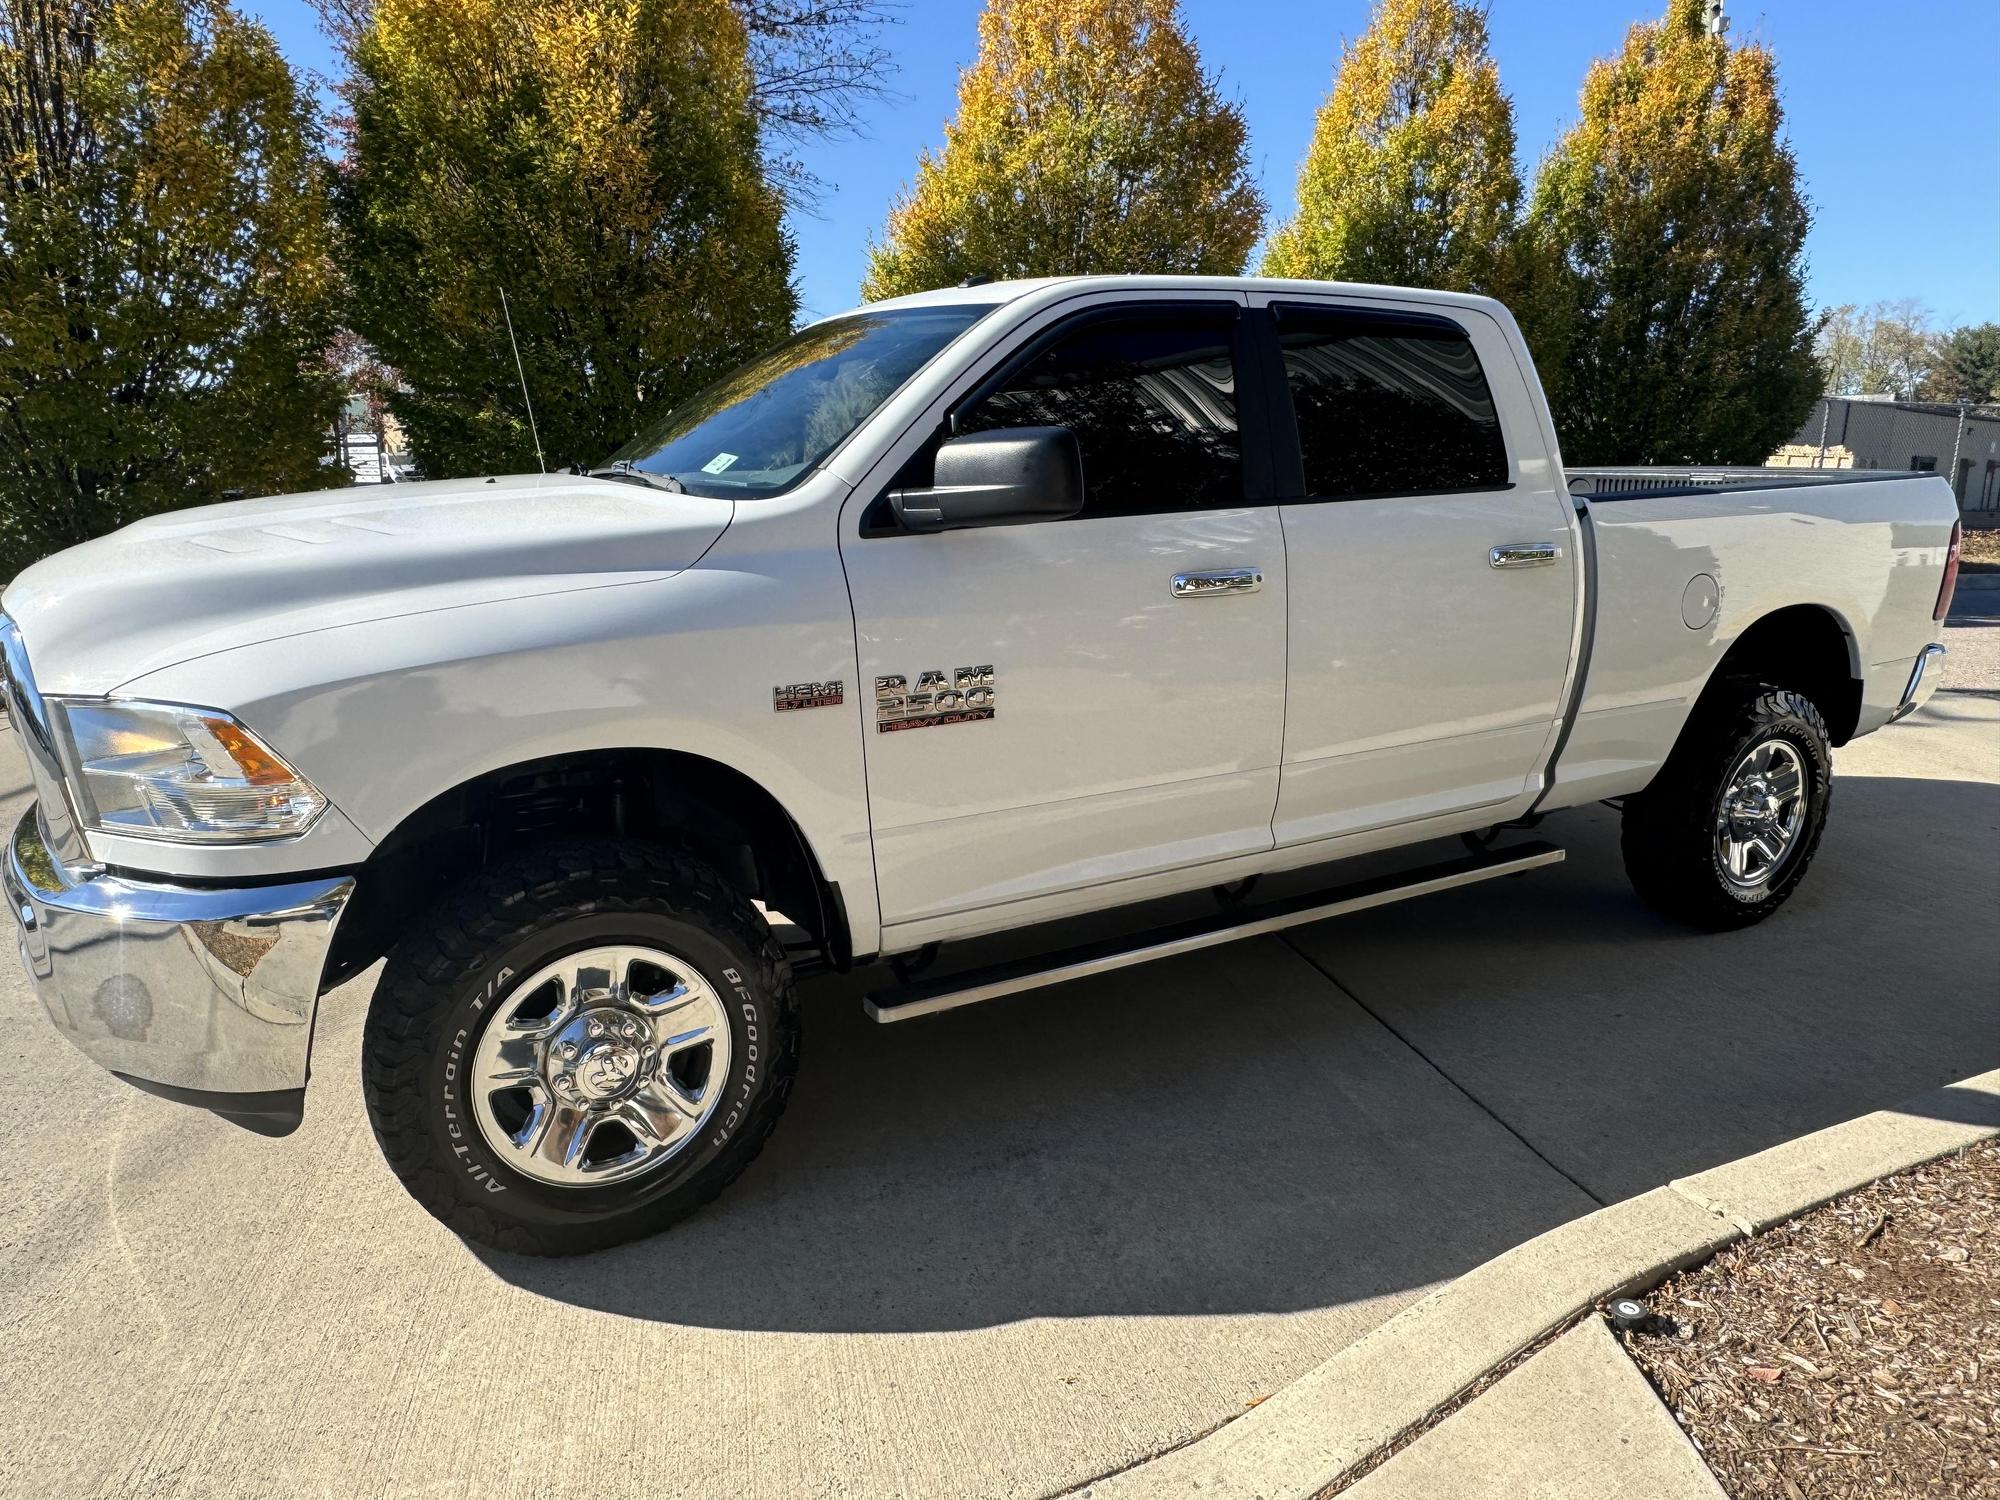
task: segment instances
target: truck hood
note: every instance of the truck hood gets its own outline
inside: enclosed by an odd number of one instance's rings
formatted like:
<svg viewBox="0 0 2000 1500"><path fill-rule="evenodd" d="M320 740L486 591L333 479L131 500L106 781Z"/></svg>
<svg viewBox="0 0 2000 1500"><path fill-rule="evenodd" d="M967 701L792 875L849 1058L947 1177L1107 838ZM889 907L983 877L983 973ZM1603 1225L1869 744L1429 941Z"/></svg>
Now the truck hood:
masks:
<svg viewBox="0 0 2000 1500"><path fill-rule="evenodd" d="M352 624L502 599L538 596L669 576L697 562L731 522L733 502L566 475L529 476L356 488L228 503L155 516L47 559L24 571L5 591L4 608L19 627L43 692L101 695L144 674L217 651Z"/></svg>

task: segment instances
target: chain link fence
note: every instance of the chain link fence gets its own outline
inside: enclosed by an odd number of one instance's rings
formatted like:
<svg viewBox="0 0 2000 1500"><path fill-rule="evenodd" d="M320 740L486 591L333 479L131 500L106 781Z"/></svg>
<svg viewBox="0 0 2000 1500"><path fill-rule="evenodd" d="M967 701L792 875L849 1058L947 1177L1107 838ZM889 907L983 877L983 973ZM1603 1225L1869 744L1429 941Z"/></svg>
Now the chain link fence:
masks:
<svg viewBox="0 0 2000 1500"><path fill-rule="evenodd" d="M1818 401L1795 437L1767 459L1767 467L1936 471L1950 480L1963 512L2000 518L2000 404L1905 402L1886 397L1827 396Z"/></svg>

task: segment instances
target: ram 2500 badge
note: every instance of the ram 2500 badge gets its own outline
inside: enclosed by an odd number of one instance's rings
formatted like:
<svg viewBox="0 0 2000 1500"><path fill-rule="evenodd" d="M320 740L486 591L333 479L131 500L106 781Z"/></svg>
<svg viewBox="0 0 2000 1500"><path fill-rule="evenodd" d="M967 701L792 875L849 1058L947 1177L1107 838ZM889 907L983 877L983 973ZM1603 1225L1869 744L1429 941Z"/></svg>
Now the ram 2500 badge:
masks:
<svg viewBox="0 0 2000 1500"><path fill-rule="evenodd" d="M977 285L893 300L821 322L660 420L593 474L470 479L234 503L154 517L33 566L4 593L6 694L37 793L4 866L24 958L50 1019L92 1058L141 1086L278 1133L298 1123L321 996L383 959L364 1025L363 1092L382 1149L418 1202L467 1237L532 1253L574 1252L660 1229L715 1194L747 1166L778 1120L799 1063L798 971L896 959L868 1011L885 1023L1554 862L1561 848L1512 834L1566 807L1622 799L1624 861L1642 897L1697 930L1766 918L1804 878L1829 811L1831 748L1910 713L1936 686L1957 541L1955 500L1937 476L1687 469L1566 472L1530 357L1507 310L1482 297L1307 282L1122 276ZM945 978L914 977L937 945L1207 887L1228 895L1213 918ZM1339 883L1343 858L1461 837L1391 875ZM1259 907L1242 899L1249 876L1326 866L1313 894Z"/></svg>

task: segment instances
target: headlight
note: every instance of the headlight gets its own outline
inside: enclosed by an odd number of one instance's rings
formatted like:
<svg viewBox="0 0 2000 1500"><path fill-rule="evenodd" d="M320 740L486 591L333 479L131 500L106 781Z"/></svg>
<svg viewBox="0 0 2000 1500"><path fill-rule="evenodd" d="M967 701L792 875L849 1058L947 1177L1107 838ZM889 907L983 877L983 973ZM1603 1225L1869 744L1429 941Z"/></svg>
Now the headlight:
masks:
<svg viewBox="0 0 2000 1500"><path fill-rule="evenodd" d="M67 737L79 815L88 831L194 843L225 843L296 836L309 828L326 804L323 795L231 716L218 711L139 701L50 701Z"/></svg>

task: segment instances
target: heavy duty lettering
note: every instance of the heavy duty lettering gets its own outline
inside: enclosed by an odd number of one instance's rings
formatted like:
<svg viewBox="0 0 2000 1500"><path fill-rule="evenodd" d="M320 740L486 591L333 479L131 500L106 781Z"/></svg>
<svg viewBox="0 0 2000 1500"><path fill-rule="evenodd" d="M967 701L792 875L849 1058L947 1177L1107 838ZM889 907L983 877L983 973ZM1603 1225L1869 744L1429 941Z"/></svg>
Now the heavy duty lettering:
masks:
<svg viewBox="0 0 2000 1500"><path fill-rule="evenodd" d="M875 684L878 733L993 719L996 712L995 673L992 665L955 668L949 677L938 669L921 672L913 689L904 675L877 676Z"/></svg>

